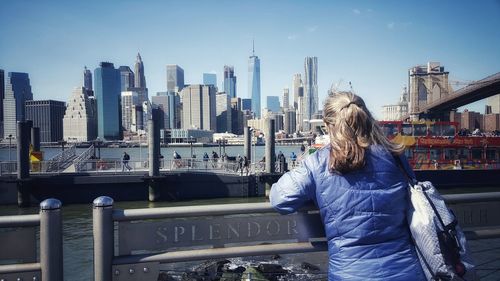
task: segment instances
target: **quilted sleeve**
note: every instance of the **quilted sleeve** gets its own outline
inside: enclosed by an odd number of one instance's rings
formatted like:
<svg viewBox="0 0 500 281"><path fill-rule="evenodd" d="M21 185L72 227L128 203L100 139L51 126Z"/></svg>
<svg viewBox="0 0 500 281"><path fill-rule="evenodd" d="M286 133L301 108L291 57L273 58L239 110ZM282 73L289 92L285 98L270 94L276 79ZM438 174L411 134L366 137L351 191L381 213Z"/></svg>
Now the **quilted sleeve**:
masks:
<svg viewBox="0 0 500 281"><path fill-rule="evenodd" d="M301 165L293 170L286 173L279 179L277 183L273 184L269 195L271 204L279 213L284 214L292 213L298 210L306 202L313 199L315 197L314 192L314 184L313 177L305 162L304 161Z"/></svg>

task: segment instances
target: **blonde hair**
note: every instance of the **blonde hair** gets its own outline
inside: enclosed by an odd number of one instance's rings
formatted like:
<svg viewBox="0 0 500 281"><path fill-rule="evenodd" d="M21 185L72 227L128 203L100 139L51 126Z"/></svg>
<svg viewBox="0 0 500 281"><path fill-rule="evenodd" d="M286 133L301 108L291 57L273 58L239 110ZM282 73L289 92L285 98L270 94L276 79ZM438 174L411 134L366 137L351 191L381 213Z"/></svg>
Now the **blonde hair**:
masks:
<svg viewBox="0 0 500 281"><path fill-rule="evenodd" d="M358 96L351 92L337 92L332 94L326 99L324 107L324 121L329 134L331 147L330 152L329 167L330 171L334 172L345 173L362 168L365 164L365 151L369 146L374 144L381 145L394 155L398 155L404 150L404 146L389 141L384 135L381 129L366 107L364 101Z"/></svg>

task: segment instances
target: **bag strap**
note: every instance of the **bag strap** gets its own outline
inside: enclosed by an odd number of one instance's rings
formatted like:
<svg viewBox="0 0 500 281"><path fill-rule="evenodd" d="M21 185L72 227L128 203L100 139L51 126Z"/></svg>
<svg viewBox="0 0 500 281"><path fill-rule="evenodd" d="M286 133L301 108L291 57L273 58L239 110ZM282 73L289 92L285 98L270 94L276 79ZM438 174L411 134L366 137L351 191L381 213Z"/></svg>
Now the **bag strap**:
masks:
<svg viewBox="0 0 500 281"><path fill-rule="evenodd" d="M409 172L406 168L402 161L400 156L398 155L393 155L393 159L394 158L397 165L403 173L407 178L409 182L413 185L417 184L418 182Z"/></svg>

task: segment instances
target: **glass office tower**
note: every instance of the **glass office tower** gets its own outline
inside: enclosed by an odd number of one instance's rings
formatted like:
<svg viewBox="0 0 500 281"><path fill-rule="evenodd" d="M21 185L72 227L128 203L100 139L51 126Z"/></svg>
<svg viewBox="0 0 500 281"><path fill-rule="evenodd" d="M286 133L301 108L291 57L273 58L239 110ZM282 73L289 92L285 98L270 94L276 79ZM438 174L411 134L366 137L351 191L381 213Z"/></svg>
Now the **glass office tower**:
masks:
<svg viewBox="0 0 500 281"><path fill-rule="evenodd" d="M113 63L106 62L102 62L99 68L96 68L94 72L94 78L95 94L97 102L98 128L98 137L105 140L118 140L122 139L121 122L121 82L120 71L114 68Z"/></svg>
<svg viewBox="0 0 500 281"><path fill-rule="evenodd" d="M252 104L251 107L253 111L256 119L261 117L261 98L260 75L260 59L256 56L254 52L254 47L252 51L252 56L249 57L249 74L248 78L249 84L249 88L248 92L252 100Z"/></svg>

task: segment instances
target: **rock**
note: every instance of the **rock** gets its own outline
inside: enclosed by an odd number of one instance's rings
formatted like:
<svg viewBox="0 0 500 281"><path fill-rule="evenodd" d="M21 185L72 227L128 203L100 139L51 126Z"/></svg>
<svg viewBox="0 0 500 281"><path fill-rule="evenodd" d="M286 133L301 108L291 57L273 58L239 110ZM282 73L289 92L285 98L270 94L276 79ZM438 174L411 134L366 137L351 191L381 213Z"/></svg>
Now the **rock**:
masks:
<svg viewBox="0 0 500 281"><path fill-rule="evenodd" d="M262 263L264 264L259 264L258 269L267 279L268 280L273 281L277 281L279 277L284 276L282 275L287 275L289 272L282 267L281 265L277 264L268 264Z"/></svg>
<svg viewBox="0 0 500 281"><path fill-rule="evenodd" d="M228 268L228 264L225 264L222 269L222 275L220 279L220 281L237 281L241 280L242 276L242 274L246 269L246 268L242 266L238 266L237 268L231 269Z"/></svg>
<svg viewBox="0 0 500 281"><path fill-rule="evenodd" d="M160 273L157 280L160 281L175 281L176 279L168 274L167 272L160 272Z"/></svg>
<svg viewBox="0 0 500 281"><path fill-rule="evenodd" d="M301 268L308 271L320 271L320 268L317 266L313 264L306 262L302 262L301 264Z"/></svg>
<svg viewBox="0 0 500 281"><path fill-rule="evenodd" d="M244 271L246 272L243 272L241 280L255 280L264 281L268 280L268 281L270 280L266 278L265 275L255 268L253 267L249 267Z"/></svg>
<svg viewBox="0 0 500 281"><path fill-rule="evenodd" d="M204 262L197 266L193 268L193 271L188 273L184 275L182 280L189 281L194 280L198 281L211 280L217 280L221 276L223 272L222 268L223 268L225 264L230 263L230 260L211 260Z"/></svg>
<svg viewBox="0 0 500 281"><path fill-rule="evenodd" d="M278 254L276 254L270 257L274 260L281 259L281 256Z"/></svg>

